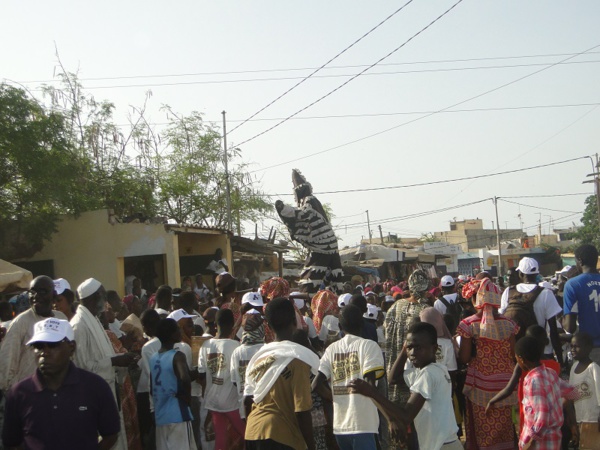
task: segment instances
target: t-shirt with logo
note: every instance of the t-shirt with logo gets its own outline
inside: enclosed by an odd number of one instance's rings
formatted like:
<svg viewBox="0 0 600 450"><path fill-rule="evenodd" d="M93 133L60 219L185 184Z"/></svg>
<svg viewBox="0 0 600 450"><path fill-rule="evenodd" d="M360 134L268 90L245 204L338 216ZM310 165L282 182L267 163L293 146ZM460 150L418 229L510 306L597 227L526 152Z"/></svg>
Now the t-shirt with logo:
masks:
<svg viewBox="0 0 600 450"><path fill-rule="evenodd" d="M246 369L250 360L260 349L265 344L259 343L260 344L248 345L241 345L234 350L231 359L230 368L231 366L231 380L236 385L238 396L238 400L240 408L240 415L243 419L245 416L245 409L243 404Z"/></svg>
<svg viewBox="0 0 600 450"><path fill-rule="evenodd" d="M352 379L364 379L366 374L375 372L376 378L381 378L384 374L384 362L382 352L377 342L353 335L347 334L341 340L334 342L326 349L319 366L319 371L325 375L330 382L333 395L334 411L333 430L335 434L378 433L379 419L376 406L370 398L351 392L348 385Z"/></svg>
<svg viewBox="0 0 600 450"><path fill-rule="evenodd" d="M576 388L578 392L578 399L574 401L577 422L597 422L600 414L600 366L592 361L585 370L581 374L574 373L578 364L576 363L572 366L569 379L569 384Z"/></svg>
<svg viewBox="0 0 600 450"><path fill-rule="evenodd" d="M219 412L230 412L239 408L237 391L231 379L231 358L234 351L239 345L239 342L231 339L220 339L214 338L205 342L199 352L198 371L201 373L206 373L206 379L205 404L207 410Z"/></svg>
<svg viewBox="0 0 600 450"><path fill-rule="evenodd" d="M585 273L568 280L564 288L563 298L564 300L564 314L576 313L578 315L579 331L587 333L591 335L594 341L594 347L600 347L600 273Z"/></svg>

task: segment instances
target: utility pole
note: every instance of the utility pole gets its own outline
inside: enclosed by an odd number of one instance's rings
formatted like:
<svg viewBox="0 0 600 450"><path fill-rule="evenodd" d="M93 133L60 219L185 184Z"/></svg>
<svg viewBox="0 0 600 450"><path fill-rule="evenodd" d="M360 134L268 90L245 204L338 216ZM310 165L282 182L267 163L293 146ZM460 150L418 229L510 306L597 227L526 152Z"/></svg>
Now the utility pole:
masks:
<svg viewBox="0 0 600 450"><path fill-rule="evenodd" d="M541 246L542 242L542 229L541 220L542 214L540 213L536 213L539 215L538 222L538 233L539 237L538 246Z"/></svg>
<svg viewBox="0 0 600 450"><path fill-rule="evenodd" d="M368 229L369 239L369 243L372 244L372 234L370 226L369 212L370 211L366 210L367 220Z"/></svg>
<svg viewBox="0 0 600 450"><path fill-rule="evenodd" d="M496 225L496 233L498 252L498 271L497 276L503 276L502 257L501 247L500 232L500 224L498 216L498 209L497 202L498 198L494 196L493 201L495 207Z"/></svg>
<svg viewBox="0 0 600 450"><path fill-rule="evenodd" d="M228 150L227 146L226 119L226 111L222 111L223 121L223 136L224 158L224 162L226 181L226 194L227 216L227 229L230 230L232 229L231 204L230 182L228 168Z"/></svg>
<svg viewBox="0 0 600 450"><path fill-rule="evenodd" d="M594 172L586 176L588 177L592 176L595 178L592 180L588 180L583 182L583 184L590 183L594 183L595 187L595 191L597 207L597 212L598 224L600 228L600 172L599 174L600 164L598 154L596 154L595 157L596 160L594 168Z"/></svg>
<svg viewBox="0 0 600 450"><path fill-rule="evenodd" d="M382 228L381 225L378 225L380 237L381 243L383 245L385 245L383 236L382 232Z"/></svg>

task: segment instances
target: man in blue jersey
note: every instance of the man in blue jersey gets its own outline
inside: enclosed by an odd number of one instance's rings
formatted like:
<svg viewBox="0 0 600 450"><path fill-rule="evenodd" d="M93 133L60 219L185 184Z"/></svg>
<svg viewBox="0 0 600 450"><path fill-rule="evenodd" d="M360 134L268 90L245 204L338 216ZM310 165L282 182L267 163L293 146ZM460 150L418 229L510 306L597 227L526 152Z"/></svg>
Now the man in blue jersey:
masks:
<svg viewBox="0 0 600 450"><path fill-rule="evenodd" d="M577 322L579 323L579 331L590 334L593 338L594 347L589 357L600 365L600 274L597 269L598 257L598 250L593 245L584 244L575 251L575 256L577 267L582 273L566 282L563 295L564 301L565 327L570 334L576 330Z"/></svg>
<svg viewBox="0 0 600 450"><path fill-rule="evenodd" d="M150 358L151 382L151 391L155 410L156 432L156 450L195 450L196 446L192 429L191 394L191 380L185 355L173 347L181 340L181 331L175 320L166 318L160 321L157 327L156 334L161 343L161 349Z"/></svg>

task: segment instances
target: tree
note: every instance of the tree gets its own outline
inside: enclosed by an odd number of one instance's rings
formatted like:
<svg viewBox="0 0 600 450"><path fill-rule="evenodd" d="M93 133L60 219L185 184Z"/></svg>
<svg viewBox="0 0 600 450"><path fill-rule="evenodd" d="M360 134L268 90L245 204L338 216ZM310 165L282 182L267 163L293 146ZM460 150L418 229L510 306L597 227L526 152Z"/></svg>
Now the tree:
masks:
<svg viewBox="0 0 600 450"><path fill-rule="evenodd" d="M76 214L86 209L87 197L83 186L84 176L88 166L87 161L78 154L68 138L68 124L64 115L54 111L48 111L23 90L4 84L0 84L0 258L7 259L30 256L41 248L44 239L49 238L54 231L59 214Z"/></svg>
<svg viewBox="0 0 600 450"><path fill-rule="evenodd" d="M592 244L599 248L600 248L600 230L598 224L598 217L596 196L593 195L586 198L585 203L585 209L581 221L583 225L575 234L576 239L582 244Z"/></svg>

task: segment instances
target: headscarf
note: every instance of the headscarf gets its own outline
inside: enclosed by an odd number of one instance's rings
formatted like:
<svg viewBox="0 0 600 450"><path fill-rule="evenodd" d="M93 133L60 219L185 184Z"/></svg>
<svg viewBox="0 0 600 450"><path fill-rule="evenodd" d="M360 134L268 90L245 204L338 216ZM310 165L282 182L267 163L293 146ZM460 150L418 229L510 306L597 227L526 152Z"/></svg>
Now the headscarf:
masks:
<svg viewBox="0 0 600 450"><path fill-rule="evenodd" d="M241 344L246 345L265 344L265 332L264 321L261 314L246 313L242 320L242 333Z"/></svg>
<svg viewBox="0 0 600 450"><path fill-rule="evenodd" d="M488 277L481 280L476 296L475 308L483 311L482 319L480 329L480 336L486 338L496 340L500 340L499 331L496 325L494 317L494 309L498 309L501 304L501 294L499 289Z"/></svg>
<svg viewBox="0 0 600 450"><path fill-rule="evenodd" d="M318 334L320 331L322 322L324 317L327 315L338 311L337 296L332 292L328 290L321 290L316 293L312 300L313 321Z"/></svg>
<svg viewBox="0 0 600 450"><path fill-rule="evenodd" d="M421 299L426 297L426 293L430 285L430 280L426 272L417 268L410 276L408 281L408 285L411 295L416 299Z"/></svg>
<svg viewBox="0 0 600 450"><path fill-rule="evenodd" d="M268 301L281 297L288 297L290 293L290 289L288 281L282 278L278 277L273 277L263 282L260 288L261 296Z"/></svg>
<svg viewBox="0 0 600 450"><path fill-rule="evenodd" d="M422 322L428 323L432 325L436 328L438 338L452 339L452 337L444 321L443 315L436 309L432 307L429 307L422 310L419 316Z"/></svg>
<svg viewBox="0 0 600 450"><path fill-rule="evenodd" d="M482 280L478 280L474 279L466 283L462 288L462 297L467 300L471 299L477 292L479 289Z"/></svg>
<svg viewBox="0 0 600 450"><path fill-rule="evenodd" d="M134 298L134 294L130 294L122 298L123 303L127 306L128 309L131 313L131 306L133 302Z"/></svg>

